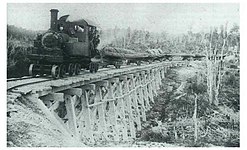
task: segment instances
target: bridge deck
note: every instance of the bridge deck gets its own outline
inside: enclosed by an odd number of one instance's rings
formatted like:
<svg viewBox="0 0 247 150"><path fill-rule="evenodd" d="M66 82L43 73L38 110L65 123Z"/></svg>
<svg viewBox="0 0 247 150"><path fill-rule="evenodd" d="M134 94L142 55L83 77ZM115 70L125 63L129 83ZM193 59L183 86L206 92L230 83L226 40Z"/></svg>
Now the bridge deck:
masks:
<svg viewBox="0 0 247 150"><path fill-rule="evenodd" d="M162 84L161 79L165 78L165 74L168 68L185 65L189 62L185 61L173 61L171 62L161 62L140 66L124 67L120 69L114 69L110 70L104 69L95 74L87 73L72 77L62 79L52 80L17 87L8 91L8 110L10 113L15 111L13 105L17 98L18 97L23 97L28 102L36 103L39 108L46 114L48 120L56 125L60 131L72 136L72 137L83 141L87 141L93 143L99 140L110 141L131 141L136 138L136 131L141 131L141 122L146 120L146 113L151 107L150 103L154 103L154 96L157 96L159 87ZM9 86L14 83L8 82Z"/></svg>

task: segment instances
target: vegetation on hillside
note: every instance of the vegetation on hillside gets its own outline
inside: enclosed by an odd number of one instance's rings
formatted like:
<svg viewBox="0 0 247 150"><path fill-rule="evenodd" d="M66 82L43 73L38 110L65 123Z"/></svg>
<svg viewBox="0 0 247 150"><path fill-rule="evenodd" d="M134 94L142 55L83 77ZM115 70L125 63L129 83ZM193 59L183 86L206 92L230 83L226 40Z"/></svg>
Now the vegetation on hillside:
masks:
<svg viewBox="0 0 247 150"><path fill-rule="evenodd" d="M27 54L30 50L33 44L33 40L35 37L37 32L23 29L24 28L19 28L12 25L8 25L7 28L7 76L8 78L13 77L20 77L28 74L28 65L29 61L26 56L27 56Z"/></svg>
<svg viewBox="0 0 247 150"><path fill-rule="evenodd" d="M157 126L153 126L147 130L146 134L141 137L145 140L150 140L163 142L174 143L185 146L218 146L239 147L240 143L239 137L240 125L240 119L239 78L240 80L239 71L239 32L237 27L232 28L229 33L227 33L226 26L219 29L215 28L210 31L210 33L205 34L201 44L204 48L206 55L206 61L191 67L192 71L188 68L184 69L180 74L187 73L187 77L179 80L176 76L178 73L174 76L170 76L168 75L164 82L164 86L171 86L166 84L170 82L172 83L172 90L169 91L164 87L164 92L157 99L158 102L154 104L153 109L150 113L150 120L154 120ZM228 55L224 60L223 58L224 53ZM236 51L231 51L232 47L236 48ZM200 66L199 69L194 66ZM196 72L193 76L192 72ZM152 118L157 115L159 117ZM221 56L218 58L214 56Z"/></svg>
<svg viewBox="0 0 247 150"><path fill-rule="evenodd" d="M188 73L187 77L181 80L175 77L180 73L167 76L163 84L162 94L158 97L156 102L149 113L148 118L148 122L143 125L144 129L141 135L141 140L145 140L159 142L165 142L177 144L184 146L222 146L235 147L240 145L239 141L240 120L239 116L240 112L239 87L239 63L240 41L239 26L236 25L227 32L227 26L222 26L219 28L212 28L209 33L194 33L190 31L185 35L179 36L175 38L161 33L162 36L155 36L145 32L134 30L131 37L128 30L126 38L115 38L111 45L119 47L126 47L132 49L137 46L144 47L147 49L158 48L164 51L164 53L170 52L177 53L198 53L207 55L206 62L199 65L201 68L195 71L195 75ZM133 40L137 37L143 40ZM181 72L188 72L188 67L187 69ZM151 45L155 43L156 48ZM148 35L149 38L144 38ZM164 43L171 43L167 45ZM222 58L226 55L225 59ZM214 56L220 56L218 58ZM169 50L171 47L172 51Z"/></svg>
<svg viewBox="0 0 247 150"><path fill-rule="evenodd" d="M222 78L221 88L219 92L219 101L218 105L212 104L210 103L207 91L207 77L205 71L206 64L198 62L187 68L186 69L170 70L163 82L163 85L160 93L147 116L148 117L147 122L143 124L143 129L141 135L141 140L159 142L164 142L184 146L207 146L216 146L239 147L240 143L240 117L239 72L236 70L226 73Z"/></svg>

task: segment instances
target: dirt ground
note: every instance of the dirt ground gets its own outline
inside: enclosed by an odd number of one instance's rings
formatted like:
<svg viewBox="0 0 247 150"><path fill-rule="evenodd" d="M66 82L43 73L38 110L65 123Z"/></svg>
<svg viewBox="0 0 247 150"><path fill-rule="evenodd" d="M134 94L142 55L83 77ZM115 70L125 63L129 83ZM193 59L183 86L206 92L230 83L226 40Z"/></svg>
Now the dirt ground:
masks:
<svg viewBox="0 0 247 150"><path fill-rule="evenodd" d="M43 108L39 107L37 103L28 100L26 99L20 98L12 102L8 102L8 109L9 113L7 119L7 146L10 147L80 147L84 145L81 142L74 138L66 134L62 131L57 128L53 121L45 114Z"/></svg>

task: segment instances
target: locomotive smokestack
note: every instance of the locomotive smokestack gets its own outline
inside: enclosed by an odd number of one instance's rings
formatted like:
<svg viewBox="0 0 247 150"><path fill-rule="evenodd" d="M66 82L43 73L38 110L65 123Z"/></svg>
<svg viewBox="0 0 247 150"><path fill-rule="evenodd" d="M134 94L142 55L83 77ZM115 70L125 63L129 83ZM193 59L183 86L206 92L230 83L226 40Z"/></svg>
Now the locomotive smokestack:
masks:
<svg viewBox="0 0 247 150"><path fill-rule="evenodd" d="M55 31L59 30L57 28L57 22L58 12L60 12L56 9L51 9L50 12L51 12L51 16L50 29Z"/></svg>

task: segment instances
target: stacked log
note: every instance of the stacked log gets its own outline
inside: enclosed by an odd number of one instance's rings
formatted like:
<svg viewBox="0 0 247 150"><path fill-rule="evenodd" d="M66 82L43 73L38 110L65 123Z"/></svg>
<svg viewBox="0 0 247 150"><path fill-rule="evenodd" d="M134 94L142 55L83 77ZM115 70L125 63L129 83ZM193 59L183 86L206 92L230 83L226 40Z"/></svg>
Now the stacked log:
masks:
<svg viewBox="0 0 247 150"><path fill-rule="evenodd" d="M114 57L124 59L135 59L148 57L151 55L145 52L137 52L133 50L121 48L110 47L106 47L101 50L101 52L103 57Z"/></svg>

